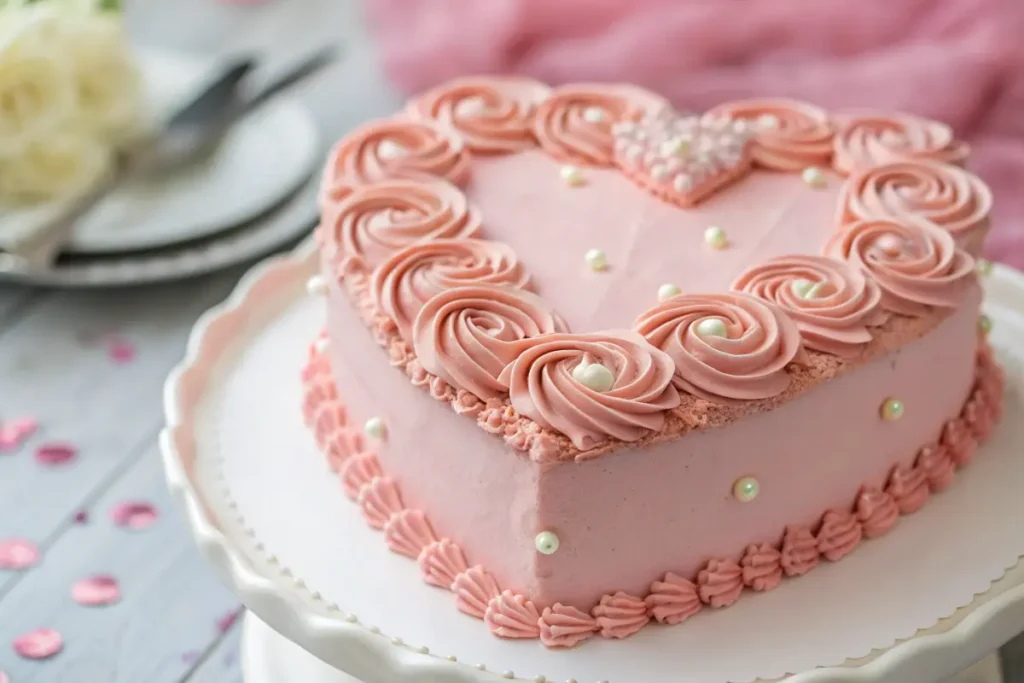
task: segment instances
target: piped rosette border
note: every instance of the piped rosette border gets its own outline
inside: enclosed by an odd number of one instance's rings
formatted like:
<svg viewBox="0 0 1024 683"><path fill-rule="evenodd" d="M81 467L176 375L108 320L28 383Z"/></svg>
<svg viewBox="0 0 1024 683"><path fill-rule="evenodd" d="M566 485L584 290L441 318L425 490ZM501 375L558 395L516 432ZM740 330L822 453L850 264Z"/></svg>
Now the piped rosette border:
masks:
<svg viewBox="0 0 1024 683"><path fill-rule="evenodd" d="M369 526L382 532L388 548L417 562L424 582L454 594L456 609L484 622L492 634L505 639L538 640L548 648L571 648L593 637L622 639L653 623L673 625L686 621L704 609L727 608L747 593L771 590L784 580L806 574L822 561L837 561L852 553L863 541L885 535L905 516L921 509L930 497L948 488L958 470L969 465L1003 413L1003 375L989 346L983 342L977 354L975 382L959 416L946 422L937 441L923 445L912 462L895 464L883 487L865 486L853 494L847 508L825 510L816 525L787 525L775 538L737 550L735 556L710 559L695 576L683 576L670 570L652 581L648 594L639 597L619 591L606 594L590 611L563 604L539 605L513 588L502 587L483 565L473 564L459 544L434 528L425 512L405 506L399 483L385 473L375 452L357 435L358 427L348 424L345 406L335 386L328 356L313 343L303 372L304 394L302 413L331 469L338 474L343 492L356 503Z"/></svg>

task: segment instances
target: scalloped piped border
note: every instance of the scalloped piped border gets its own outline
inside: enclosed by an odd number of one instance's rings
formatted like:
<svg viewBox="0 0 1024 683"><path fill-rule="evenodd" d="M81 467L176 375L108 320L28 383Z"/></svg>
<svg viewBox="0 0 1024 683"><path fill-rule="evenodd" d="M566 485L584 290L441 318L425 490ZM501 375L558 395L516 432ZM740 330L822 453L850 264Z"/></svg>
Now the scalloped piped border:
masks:
<svg viewBox="0 0 1024 683"><path fill-rule="evenodd" d="M221 354L230 340L247 324L245 306L261 297L282 297L281 281L289 282L296 291L315 270L315 247L307 241L292 254L269 259L247 273L227 300L201 316L190 335L184 360L170 373L164 389L165 428L160 433L160 445L166 478L203 555L249 608L280 634L325 660L343 659L350 665L346 673L367 679L385 677L411 681L424 679L470 683L481 680L481 673L468 666L455 665L441 657L426 657L412 649L394 647L386 637L348 621L335 605L319 612L313 599L258 570L257 563L226 538L192 476L197 463L192 426L193 410L207 382L200 363ZM948 658L953 651L964 667L1014 635L1024 623L1024 563L1018 563L993 580L987 590L930 626L896 640L886 651L875 650L834 666L828 666L793 675L786 680L796 683L864 683L868 681L895 680L941 652ZM1004 266L995 266L992 285L1016 290L1024 312L1024 275ZM943 624L966 608L970 610L951 626ZM933 672L937 677L950 673L944 670Z"/></svg>

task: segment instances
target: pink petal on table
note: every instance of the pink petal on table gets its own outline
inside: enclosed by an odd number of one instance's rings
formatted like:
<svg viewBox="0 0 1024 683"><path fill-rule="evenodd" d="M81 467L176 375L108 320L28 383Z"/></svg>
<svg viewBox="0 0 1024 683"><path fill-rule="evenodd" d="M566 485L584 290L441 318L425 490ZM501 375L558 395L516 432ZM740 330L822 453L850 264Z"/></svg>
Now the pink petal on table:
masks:
<svg viewBox="0 0 1024 683"><path fill-rule="evenodd" d="M20 446L22 442L33 434L38 428L39 423L35 418L27 417L21 417L8 421L0 421L0 452L14 450Z"/></svg>
<svg viewBox="0 0 1024 683"><path fill-rule="evenodd" d="M113 576L96 575L76 582L72 588L72 597L79 604L85 606L104 606L116 603L120 600L121 594L119 583Z"/></svg>
<svg viewBox="0 0 1024 683"><path fill-rule="evenodd" d="M197 661L201 655L201 653L197 651L187 651L181 655L181 661L184 663L189 664L193 663Z"/></svg>
<svg viewBox="0 0 1024 683"><path fill-rule="evenodd" d="M111 339L107 348L108 355L115 363L122 364L126 364L134 360L136 353L136 346L126 339L116 337Z"/></svg>
<svg viewBox="0 0 1024 683"><path fill-rule="evenodd" d="M36 629L15 639L12 644L14 651L20 656L27 659L44 659L54 656L62 650L63 642L60 633L52 629Z"/></svg>
<svg viewBox="0 0 1024 683"><path fill-rule="evenodd" d="M73 517L73 521L77 524L85 524L89 522L89 512L83 510L76 513Z"/></svg>
<svg viewBox="0 0 1024 683"><path fill-rule="evenodd" d="M9 539L0 542L0 569L15 570L23 570L37 564L40 558L40 551L34 543L25 539Z"/></svg>
<svg viewBox="0 0 1024 683"><path fill-rule="evenodd" d="M8 675L4 672L0 670L0 683L10 683L10 679Z"/></svg>
<svg viewBox="0 0 1024 683"><path fill-rule="evenodd" d="M217 624L218 631L223 634L230 630L242 613L244 608L240 607L218 619Z"/></svg>
<svg viewBox="0 0 1024 683"><path fill-rule="evenodd" d="M40 445L36 450L35 457L37 462L42 465L49 466L56 466L64 464L74 459L78 452L74 446L64 443L48 443Z"/></svg>
<svg viewBox="0 0 1024 683"><path fill-rule="evenodd" d="M113 522L118 526L133 530L139 530L147 528L157 520L159 513L154 506L145 502L127 501L119 504L112 511Z"/></svg>

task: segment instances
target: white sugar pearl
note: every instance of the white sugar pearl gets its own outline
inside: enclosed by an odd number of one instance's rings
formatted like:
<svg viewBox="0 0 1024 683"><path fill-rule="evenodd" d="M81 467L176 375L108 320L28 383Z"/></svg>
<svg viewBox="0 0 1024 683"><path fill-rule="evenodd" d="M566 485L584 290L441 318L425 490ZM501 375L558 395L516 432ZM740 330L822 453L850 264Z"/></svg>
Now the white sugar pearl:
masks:
<svg viewBox="0 0 1024 683"><path fill-rule="evenodd" d="M570 165L561 167L560 174L563 180L571 187L577 187L583 185L585 181L582 170L578 167Z"/></svg>
<svg viewBox="0 0 1024 683"><path fill-rule="evenodd" d="M383 159L392 159L404 156L406 154L406 150L399 144L391 140L385 139L379 145L377 149L378 156Z"/></svg>
<svg viewBox="0 0 1024 683"><path fill-rule="evenodd" d="M364 424L363 430L366 435L370 437L378 440L382 439L385 433L385 426L383 420L378 417L370 417Z"/></svg>
<svg viewBox="0 0 1024 683"><path fill-rule="evenodd" d="M725 338L729 334L725 322L718 318L706 318L697 324L697 334L702 337L718 337Z"/></svg>
<svg viewBox="0 0 1024 683"><path fill-rule="evenodd" d="M668 175L668 169L664 166L659 164L651 167L650 174L653 180L660 183L667 179Z"/></svg>
<svg viewBox="0 0 1024 683"><path fill-rule="evenodd" d="M615 124L612 128L613 135L624 135L628 136L636 131L636 125L632 122L624 121Z"/></svg>
<svg viewBox="0 0 1024 683"><path fill-rule="evenodd" d="M660 149L662 155L666 156L681 155L687 153L690 148L690 141L682 136L669 139L661 144Z"/></svg>
<svg viewBox="0 0 1024 683"><path fill-rule="evenodd" d="M664 301L680 294L681 294L681 290L677 285L667 283L660 286L657 295L659 301Z"/></svg>
<svg viewBox="0 0 1024 683"><path fill-rule="evenodd" d="M583 119L590 123L599 123L605 121L606 117L605 111L599 107L592 106L585 109L583 113Z"/></svg>
<svg viewBox="0 0 1024 683"><path fill-rule="evenodd" d="M642 157L643 153L643 148L639 145L633 145L627 149L626 153L626 157L630 162L635 163Z"/></svg>
<svg viewBox="0 0 1024 683"><path fill-rule="evenodd" d="M315 296L319 296L324 295L327 291L327 287L325 281L320 275L309 278L306 283L306 289L308 294Z"/></svg>
<svg viewBox="0 0 1024 683"><path fill-rule="evenodd" d="M673 183L673 188L678 192L683 193L688 192L693 189L694 183L693 177L689 174L681 173L674 178Z"/></svg>
<svg viewBox="0 0 1024 683"><path fill-rule="evenodd" d="M611 371L606 367L599 363L594 363L590 364L580 363L573 371L573 376L576 381L590 389L596 392L602 393L610 390L614 386L615 378Z"/></svg>
<svg viewBox="0 0 1024 683"><path fill-rule="evenodd" d="M799 279L792 282L792 290L801 298L808 298L808 294L814 286L814 283L809 280L803 279Z"/></svg>
<svg viewBox="0 0 1024 683"><path fill-rule="evenodd" d="M326 353L329 347L329 343L327 338L320 338L315 341L314 347L317 353L322 354Z"/></svg>
<svg viewBox="0 0 1024 683"><path fill-rule="evenodd" d="M705 230L704 237L705 243L715 249L724 249L728 244L728 240L724 230L717 226L710 226Z"/></svg>
<svg viewBox="0 0 1024 683"><path fill-rule="evenodd" d="M420 646L415 650L420 654L429 654L430 650L427 646Z"/></svg>
<svg viewBox="0 0 1024 683"><path fill-rule="evenodd" d="M594 248L587 251L584 257L586 264L591 270L598 271L602 271L608 268L607 257L603 250Z"/></svg>
<svg viewBox="0 0 1024 683"><path fill-rule="evenodd" d="M482 113L486 110L486 105L484 100L480 97L472 97L461 100L456 106L456 111L459 116L476 116Z"/></svg>
<svg viewBox="0 0 1024 683"><path fill-rule="evenodd" d="M827 186L827 178L824 173L820 168L813 166L805 168L802 172L802 179L805 184L811 188L820 189Z"/></svg>
<svg viewBox="0 0 1024 683"><path fill-rule="evenodd" d="M746 476L735 481L733 488L733 493L736 499L742 502L749 502L755 499L759 493L759 482L753 477Z"/></svg>
<svg viewBox="0 0 1024 683"><path fill-rule="evenodd" d="M775 116L771 114L763 114L757 118L755 123L757 128L764 130L776 129L779 125L779 119Z"/></svg>
<svg viewBox="0 0 1024 683"><path fill-rule="evenodd" d="M502 677L506 679L512 679L515 677L514 672L510 670L507 670L502 673Z"/></svg>
<svg viewBox="0 0 1024 683"><path fill-rule="evenodd" d="M535 544L537 551L543 554L548 555L554 554L558 550L560 543L558 536L554 532L548 531L543 531L538 533L535 539Z"/></svg>

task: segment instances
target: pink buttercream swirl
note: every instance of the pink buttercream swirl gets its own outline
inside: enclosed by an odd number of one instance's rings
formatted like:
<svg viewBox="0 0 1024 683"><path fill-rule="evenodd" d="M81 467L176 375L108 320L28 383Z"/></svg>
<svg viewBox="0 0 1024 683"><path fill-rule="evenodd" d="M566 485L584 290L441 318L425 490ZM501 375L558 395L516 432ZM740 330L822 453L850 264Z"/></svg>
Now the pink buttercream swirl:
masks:
<svg viewBox="0 0 1024 683"><path fill-rule="evenodd" d="M374 270L370 285L370 293L378 309L396 324L403 339L412 341L411 332L416 315L430 298L446 290L467 285L487 284L504 285L514 288L526 288L529 283L529 276L511 248L504 244L481 239L433 239L410 245L393 254Z"/></svg>
<svg viewBox="0 0 1024 683"><path fill-rule="evenodd" d="M540 615L534 603L522 595L506 590L499 595L494 597L489 602L483 618L493 634L503 638L518 639L531 639L540 637Z"/></svg>
<svg viewBox="0 0 1024 683"><path fill-rule="evenodd" d="M865 170L850 177L844 186L839 200L840 224L865 219L890 219L900 222L925 220L950 232L960 246L973 253L977 253L988 227L993 201L990 190L980 178L962 168L937 162L916 161L893 163Z"/></svg>
<svg viewBox="0 0 1024 683"><path fill-rule="evenodd" d="M392 551L417 560L423 550L432 543L438 541L428 520L422 511L406 509L394 514L386 523L384 527L385 540Z"/></svg>
<svg viewBox="0 0 1024 683"><path fill-rule="evenodd" d="M946 422L942 435L942 444L947 448L951 458L960 468L968 465L974 458L977 452L977 443L972 434L970 428L962 417L957 417Z"/></svg>
<svg viewBox="0 0 1024 683"><path fill-rule="evenodd" d="M780 308L757 297L743 293L678 295L655 306L637 319L636 328L652 344L668 354L675 363L675 383L681 389L710 401L726 399L764 399L780 394L789 386L790 378L785 369L789 363L807 361L798 327ZM699 332L703 321L718 321L724 325L725 336L703 335Z"/></svg>
<svg viewBox="0 0 1024 683"><path fill-rule="evenodd" d="M890 494L875 487L865 487L860 493L855 504L855 514L861 525L862 531L865 538L874 538L882 535L889 531L898 521L900 515L896 502Z"/></svg>
<svg viewBox="0 0 1024 683"><path fill-rule="evenodd" d="M863 534L861 526L854 514L849 512L831 509L824 514L821 526L817 534L817 543L820 554L831 561L837 561L852 552L862 540Z"/></svg>
<svg viewBox="0 0 1024 683"><path fill-rule="evenodd" d="M962 165L970 151L966 144L955 139L952 129L945 124L906 114L863 113L838 116L838 128L834 141L835 152L834 167L845 174L900 160L933 160Z"/></svg>
<svg viewBox="0 0 1024 683"><path fill-rule="evenodd" d="M924 471L917 467L906 467L896 464L890 475L886 491L894 499L901 514L906 515L917 511L926 503L930 493L928 480Z"/></svg>
<svg viewBox="0 0 1024 683"><path fill-rule="evenodd" d="M399 178L420 179L441 178L461 187L468 180L470 172L470 156L459 137L433 123L392 119L365 124L341 139L331 151L323 174L320 199L322 212L330 214L333 206L356 188L386 180Z"/></svg>
<svg viewBox="0 0 1024 683"><path fill-rule="evenodd" d="M598 628L596 620L590 615L574 607L556 603L551 607L544 608L539 621L540 631L540 640L545 646L553 648L570 648L593 636Z"/></svg>
<svg viewBox="0 0 1024 683"><path fill-rule="evenodd" d="M691 581L670 572L664 576L663 580L653 582L645 601L649 614L659 623L674 625L684 621L698 612L703 608L697 586Z"/></svg>
<svg viewBox="0 0 1024 683"><path fill-rule="evenodd" d="M665 423L665 411L679 406L680 398L672 383L674 366L670 357L652 346L635 332L622 330L588 334L553 334L524 340L521 354L501 372L498 382L508 387L512 406L520 414L568 436L579 450L590 450L610 437L625 441L634 441L653 431L659 431ZM600 364L612 374L612 387L604 392L590 388L572 375L582 365Z"/></svg>
<svg viewBox="0 0 1024 683"><path fill-rule="evenodd" d="M887 310L904 315L917 316L927 313L931 307L956 308L976 281L973 258L958 248L948 233L925 222L895 222L886 218L852 222L833 235L824 248L824 255L846 261L850 266L868 273L882 290L881 306Z"/></svg>
<svg viewBox="0 0 1024 683"><path fill-rule="evenodd" d="M711 559L698 574L697 581L699 595L703 603L715 608L721 608L729 606L738 600L744 587L742 567L734 560L730 559Z"/></svg>
<svg viewBox="0 0 1024 683"><path fill-rule="evenodd" d="M819 560L817 541L810 529L801 525L790 525L785 528L781 550L780 563L786 575L791 577L803 575L815 567Z"/></svg>
<svg viewBox="0 0 1024 683"><path fill-rule="evenodd" d="M985 443L991 435L995 425L995 419L987 404L987 400L981 390L974 390L964 409L963 417L978 443Z"/></svg>
<svg viewBox="0 0 1024 683"><path fill-rule="evenodd" d="M390 519L404 508L399 491L394 480L386 476L379 476L372 479L359 490L358 502L366 520L373 528L383 530Z"/></svg>
<svg viewBox="0 0 1024 683"><path fill-rule="evenodd" d="M948 448L942 444L926 445L918 454L915 467L923 472L927 479L930 490L936 493L946 489L952 482L955 475L956 466L949 454Z"/></svg>
<svg viewBox="0 0 1024 683"><path fill-rule="evenodd" d="M881 292L877 285L861 270L830 258L806 255L779 256L750 267L733 283L732 288L752 294L779 306L795 321L805 345L809 348L844 357L855 356L873 338L867 326L882 323L884 316L880 309Z"/></svg>
<svg viewBox="0 0 1024 683"><path fill-rule="evenodd" d="M434 121L445 129L454 131L472 152L483 154L503 154L520 152L537 145L532 129L533 116L537 106L547 98L551 88L541 83L527 78L490 76L485 78L470 77L453 80L426 92L409 103L407 110L412 119Z"/></svg>
<svg viewBox="0 0 1024 683"><path fill-rule="evenodd" d="M479 565L475 565L456 576L451 586L451 590L456 593L456 606L461 612L480 619L484 619L491 601L502 594L495 578Z"/></svg>
<svg viewBox="0 0 1024 683"><path fill-rule="evenodd" d="M713 108L705 116L709 118L727 118L731 120L744 120L751 129L755 131L752 155L755 162L765 168L782 171L800 171L811 166L829 166L833 153L834 127L823 109L802 101L785 99L754 99L726 103Z"/></svg>
<svg viewBox="0 0 1024 683"><path fill-rule="evenodd" d="M423 579L427 583L441 588L454 590L453 584L458 576L467 571L468 566L461 547L453 541L446 539L436 540L426 545L417 557Z"/></svg>
<svg viewBox="0 0 1024 683"><path fill-rule="evenodd" d="M396 252L409 246L445 238L458 239L474 237L480 232L480 213L470 205L461 190L443 181L391 180L360 188L345 198L325 220L329 241L335 245L343 272L369 272Z"/></svg>
<svg viewBox="0 0 1024 683"><path fill-rule="evenodd" d="M783 571L781 564L781 554L779 550L767 543L748 546L741 561L743 583L754 591L767 591L773 589L781 582Z"/></svg>
<svg viewBox="0 0 1024 683"><path fill-rule="evenodd" d="M596 624L602 637L616 639L625 638L637 632L647 624L650 618L648 614L646 605L643 599L620 591L614 594L607 594L602 597L598 605L594 607L592 614L596 620Z"/></svg>
<svg viewBox="0 0 1024 683"><path fill-rule="evenodd" d="M549 98L538 107L534 120L533 131L543 150L560 162L589 166L611 166L614 159L614 141L613 128L617 123L638 121L647 111L656 111L661 100L638 89L580 84L555 89Z"/></svg>
<svg viewBox="0 0 1024 683"><path fill-rule="evenodd" d="M338 473L340 477L343 491L351 499L356 501L359 497L361 489L376 477L381 477L382 471L377 456L371 452L364 452L353 456L343 462Z"/></svg>
<svg viewBox="0 0 1024 683"><path fill-rule="evenodd" d="M454 288L441 292L424 304L415 320L412 336L417 357L424 368L456 387L484 399L495 398L503 395L507 387L497 380L503 369L522 352L524 341L548 334L567 331L566 325L549 307L543 299L529 292L491 285Z"/></svg>

